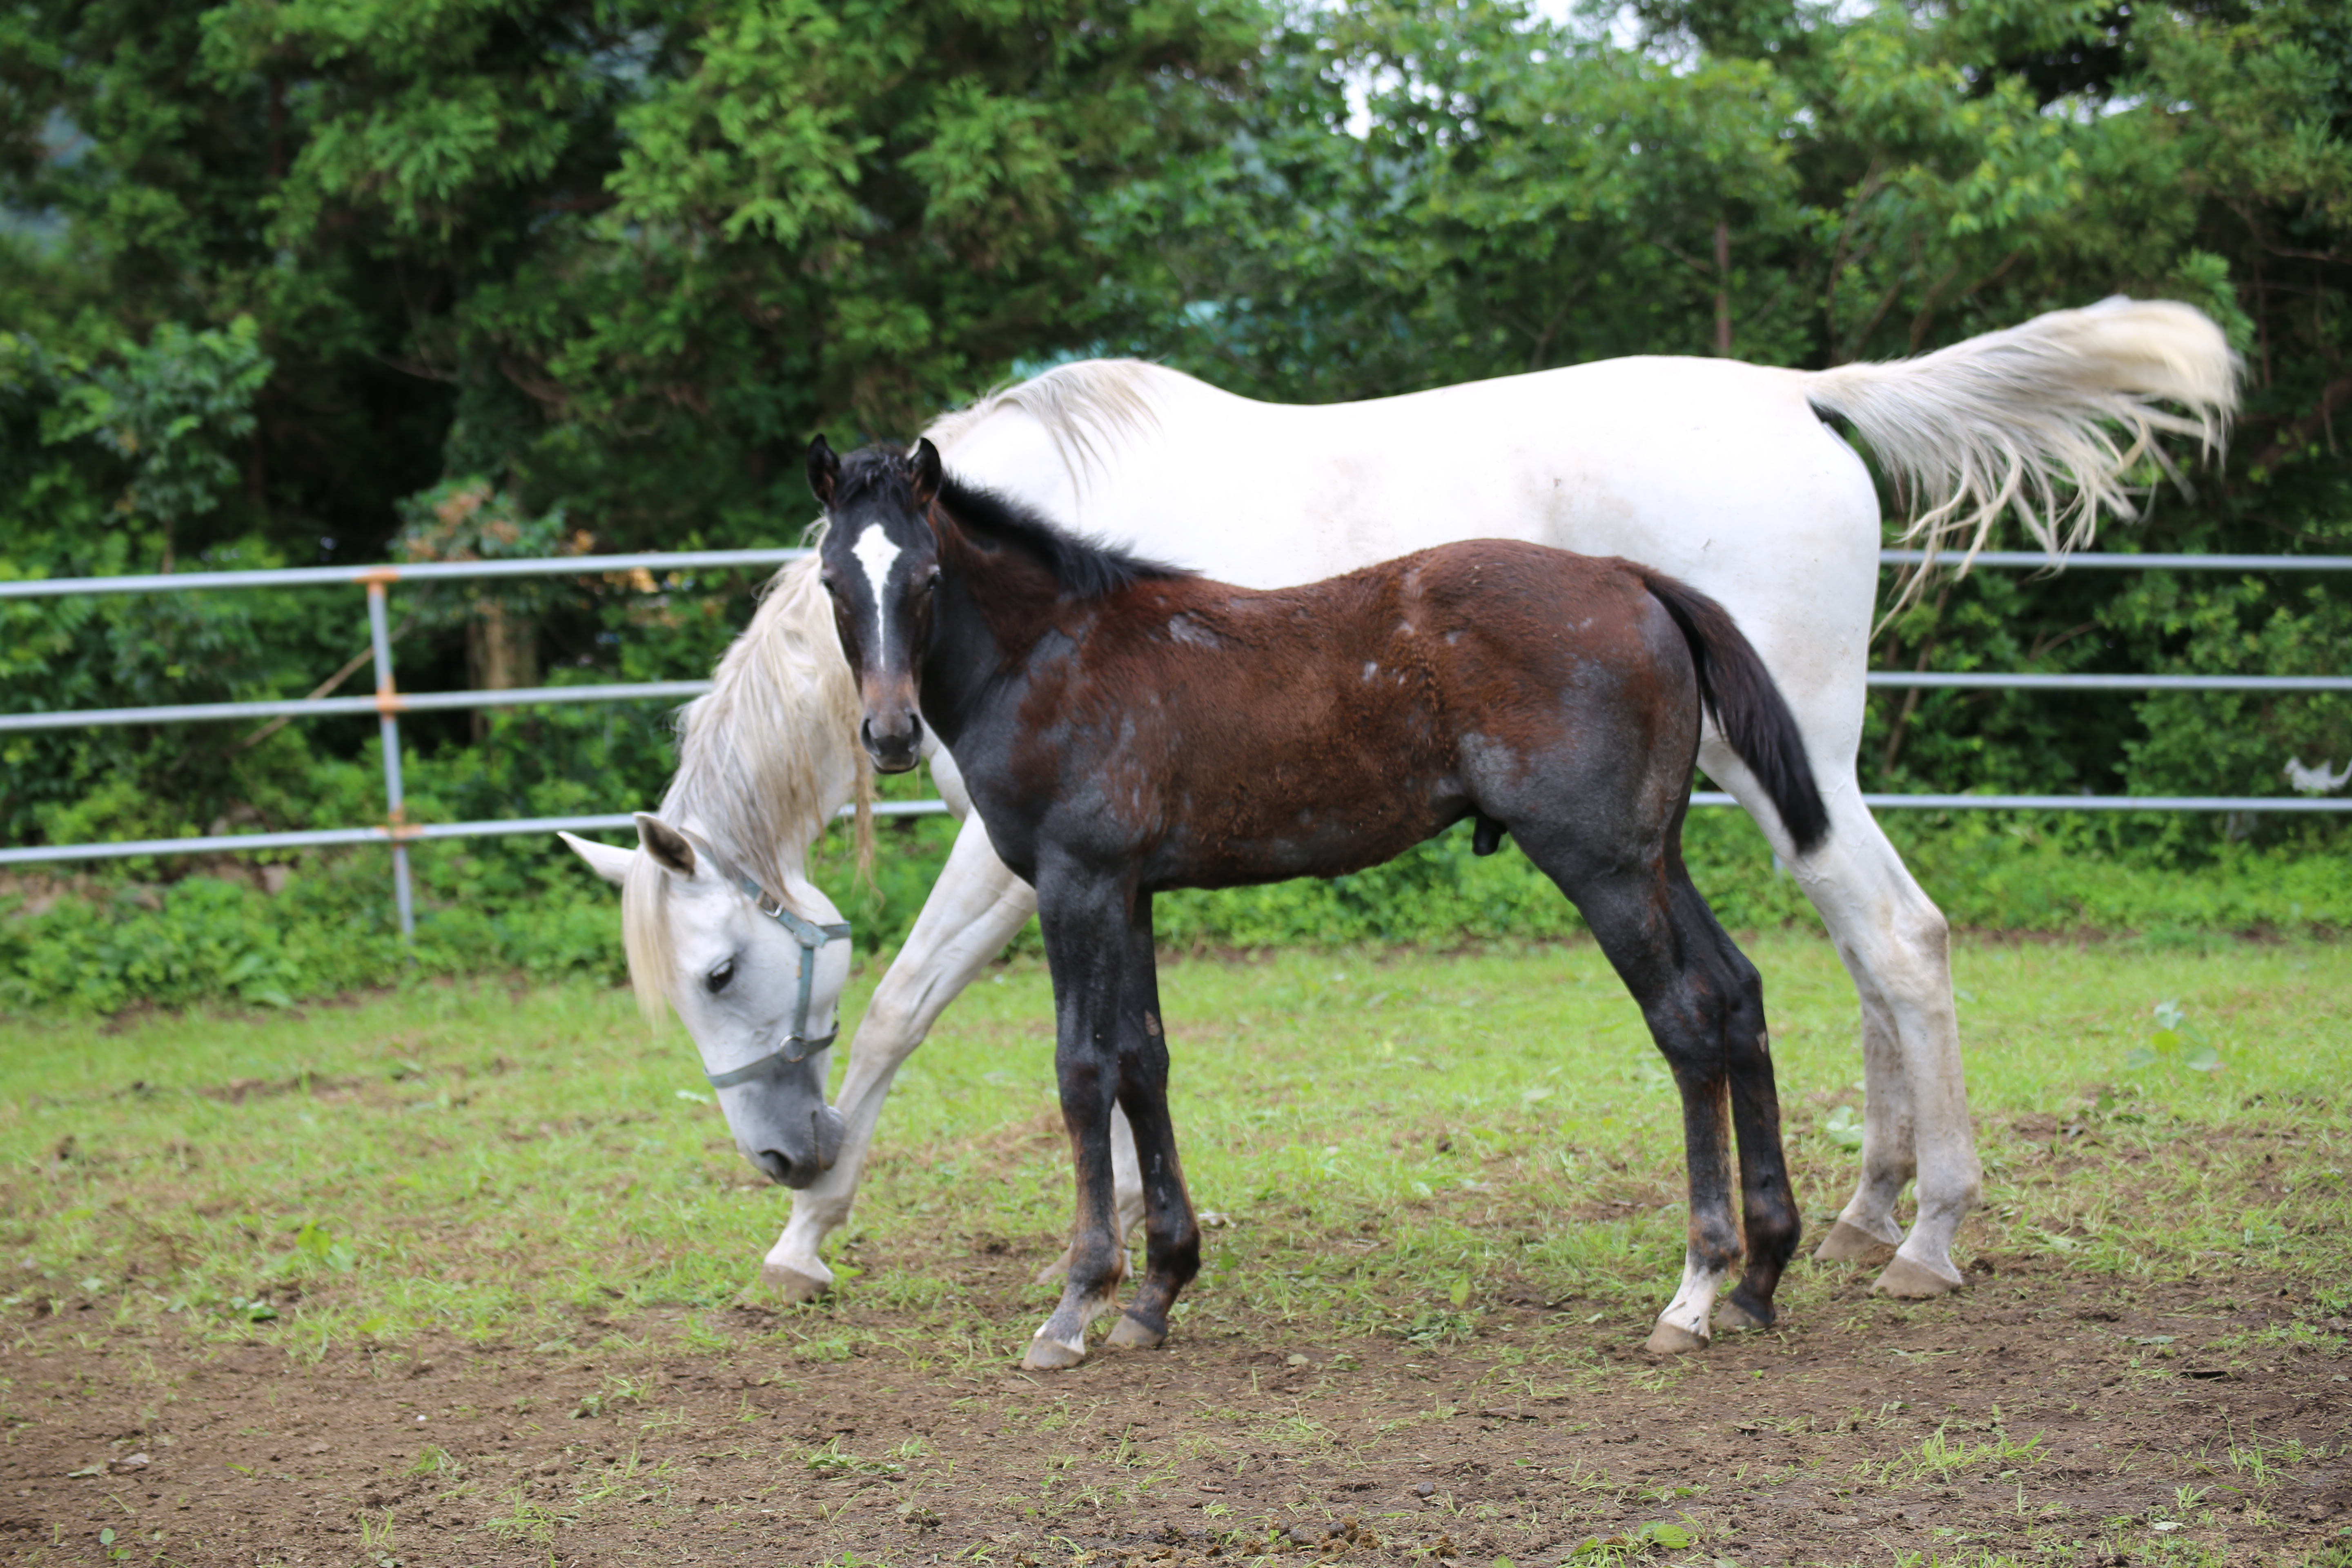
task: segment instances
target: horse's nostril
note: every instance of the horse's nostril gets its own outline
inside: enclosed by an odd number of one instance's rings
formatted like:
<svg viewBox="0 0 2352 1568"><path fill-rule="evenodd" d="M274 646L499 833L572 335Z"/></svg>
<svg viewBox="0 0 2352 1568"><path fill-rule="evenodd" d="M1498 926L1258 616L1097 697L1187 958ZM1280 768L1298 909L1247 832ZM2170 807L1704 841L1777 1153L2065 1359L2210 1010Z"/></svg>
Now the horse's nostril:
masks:
<svg viewBox="0 0 2352 1568"><path fill-rule="evenodd" d="M885 731L877 735L873 717L869 715L861 721L861 739L866 745L885 744L894 747L919 744L922 732L922 721L919 712L908 710L899 715L897 723L887 726Z"/></svg>
<svg viewBox="0 0 2352 1568"><path fill-rule="evenodd" d="M781 1184L790 1184L793 1170L793 1163L790 1157L782 1152L772 1149L762 1149L751 1156L752 1162L770 1180Z"/></svg>

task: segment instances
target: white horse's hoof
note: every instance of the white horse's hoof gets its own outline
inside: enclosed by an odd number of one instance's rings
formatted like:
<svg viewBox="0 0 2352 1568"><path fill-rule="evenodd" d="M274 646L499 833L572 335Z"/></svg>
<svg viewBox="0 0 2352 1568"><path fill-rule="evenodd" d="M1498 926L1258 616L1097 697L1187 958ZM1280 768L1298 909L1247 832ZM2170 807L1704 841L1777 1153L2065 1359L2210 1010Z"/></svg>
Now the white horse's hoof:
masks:
<svg viewBox="0 0 2352 1568"><path fill-rule="evenodd" d="M1158 1349L1165 1344L1166 1331L1150 1329L1130 1314L1123 1312L1105 1341L1106 1349Z"/></svg>
<svg viewBox="0 0 2352 1568"><path fill-rule="evenodd" d="M1022 1363L1023 1369L1032 1371L1059 1371L1076 1366L1086 1360L1086 1352L1083 1343L1074 1346L1042 1337L1034 1338Z"/></svg>
<svg viewBox="0 0 2352 1568"><path fill-rule="evenodd" d="M1710 1342L1709 1337L1661 1321L1654 1328L1644 1345L1645 1352L1654 1355L1675 1355L1694 1352L1706 1349Z"/></svg>
<svg viewBox="0 0 2352 1568"><path fill-rule="evenodd" d="M766 1263L761 1270L761 1285L787 1303L802 1303L814 1300L830 1290L832 1281L807 1274L782 1264Z"/></svg>
<svg viewBox="0 0 2352 1568"><path fill-rule="evenodd" d="M1928 1300L1944 1295L1960 1288L1965 1280L1957 1270L1940 1269L1916 1262L1898 1254L1888 1264L1873 1286L1873 1291L1901 1300Z"/></svg>
<svg viewBox="0 0 2352 1568"><path fill-rule="evenodd" d="M1769 1323L1755 1316L1734 1302L1727 1300L1717 1306L1713 1321L1713 1333L1717 1336L1766 1331L1771 1327Z"/></svg>
<svg viewBox="0 0 2352 1568"><path fill-rule="evenodd" d="M1860 1227L1840 1218L1812 1255L1814 1260L1828 1263L1849 1263L1871 1268L1885 1264L1895 1256L1896 1244L1883 1240Z"/></svg>

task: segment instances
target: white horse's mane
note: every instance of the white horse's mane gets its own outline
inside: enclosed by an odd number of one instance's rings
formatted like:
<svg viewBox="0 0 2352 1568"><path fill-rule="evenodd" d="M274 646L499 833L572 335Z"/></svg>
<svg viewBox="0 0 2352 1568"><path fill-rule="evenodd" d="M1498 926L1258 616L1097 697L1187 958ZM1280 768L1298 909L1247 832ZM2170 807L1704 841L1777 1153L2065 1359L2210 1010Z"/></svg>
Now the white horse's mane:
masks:
<svg viewBox="0 0 2352 1568"><path fill-rule="evenodd" d="M806 873L803 847L814 840L859 778L855 740L860 711L856 687L839 647L829 603L818 582L819 561L812 557L787 563L774 574L750 624L730 647L715 670L713 690L686 705L677 718L680 761L658 813L672 826L692 820L713 846L778 896ZM622 892L624 936L633 983L648 1016L660 1016L675 963L666 896L668 873L647 853L634 856Z"/></svg>
<svg viewBox="0 0 2352 1568"><path fill-rule="evenodd" d="M1027 380L994 388L966 407L937 418L925 434L945 452L973 427L1000 412L1013 410L1027 415L1048 433L1076 484L1083 468L1106 461L1118 444L1150 434L1160 426L1156 394L1191 377L1165 367L1132 358L1078 361L1054 367Z"/></svg>

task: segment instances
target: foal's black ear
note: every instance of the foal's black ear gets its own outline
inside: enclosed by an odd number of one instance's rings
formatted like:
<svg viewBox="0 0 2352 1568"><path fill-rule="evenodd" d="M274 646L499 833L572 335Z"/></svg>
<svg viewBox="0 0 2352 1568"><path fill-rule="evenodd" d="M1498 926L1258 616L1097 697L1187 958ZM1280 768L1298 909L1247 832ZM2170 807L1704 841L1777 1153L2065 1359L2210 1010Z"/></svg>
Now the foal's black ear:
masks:
<svg viewBox="0 0 2352 1568"><path fill-rule="evenodd" d="M919 437L907 459L908 477L918 506L927 508L939 493L942 477L942 462L936 447L926 437Z"/></svg>
<svg viewBox="0 0 2352 1568"><path fill-rule="evenodd" d="M840 461L821 433L813 438L806 454L807 477L810 487L821 505L829 508L832 504Z"/></svg>

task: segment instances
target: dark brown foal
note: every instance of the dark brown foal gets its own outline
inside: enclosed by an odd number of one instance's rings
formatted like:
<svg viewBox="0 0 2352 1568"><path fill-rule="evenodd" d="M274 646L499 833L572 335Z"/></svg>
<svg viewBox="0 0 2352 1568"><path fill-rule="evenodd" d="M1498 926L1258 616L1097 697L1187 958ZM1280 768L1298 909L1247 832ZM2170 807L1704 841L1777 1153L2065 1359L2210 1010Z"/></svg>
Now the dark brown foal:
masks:
<svg viewBox="0 0 2352 1568"><path fill-rule="evenodd" d="M1795 843L1810 848L1827 824L1794 721L1753 649L1715 602L1638 564L1494 541L1449 545L1297 590L1251 593L1090 544L998 498L947 479L928 441L909 454L870 448L839 460L820 441L811 449L810 478L828 512L823 574L863 700L865 744L884 772L913 766L928 722L953 753L999 856L1035 888L1058 1013L1056 1075L1077 1169L1078 1210L1065 1295L1029 1348L1031 1367L1073 1365L1123 1271L1112 1200L1108 1121L1115 1102L1132 1122L1146 1190L1147 1268L1109 1343L1160 1344L1174 1299L1198 1269L1199 1242L1165 1100L1169 1062L1156 985L1150 900L1157 890L1341 874L1383 861L1468 816L1489 848L1506 833L1572 899L1638 1003L1684 1098L1691 1220L1684 1282L1648 1341L1661 1352L1706 1344L1716 1293L1743 1252L1730 1187L1736 1131L1748 1266L1718 1321L1760 1327L1800 1229L1785 1172L1759 974L1730 942L1684 870L1678 844L1706 709L1769 792Z"/></svg>

